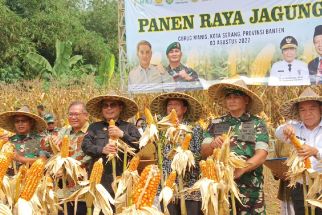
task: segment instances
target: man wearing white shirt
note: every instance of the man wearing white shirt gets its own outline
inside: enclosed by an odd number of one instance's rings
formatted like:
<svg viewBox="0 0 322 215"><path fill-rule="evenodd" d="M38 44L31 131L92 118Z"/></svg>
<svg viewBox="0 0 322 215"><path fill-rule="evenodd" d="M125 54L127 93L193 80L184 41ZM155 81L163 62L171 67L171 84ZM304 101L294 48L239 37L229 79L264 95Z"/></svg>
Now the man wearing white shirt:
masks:
<svg viewBox="0 0 322 215"><path fill-rule="evenodd" d="M314 32L313 40L316 52L317 52L318 56L310 62L309 61L308 67L312 84L322 84L322 25L317 25Z"/></svg>
<svg viewBox="0 0 322 215"><path fill-rule="evenodd" d="M280 111L283 116L291 121L278 127L275 134L277 138L284 142L289 142L289 137L295 134L298 138L304 142L301 149L298 150L298 155L304 158L310 158L313 170L322 173L322 169L319 163L322 159L322 123L321 119L322 107L322 97L317 94L308 86L298 98L289 101L283 104ZM304 205L302 184L297 183L295 188L291 191L291 195L296 215L304 214ZM316 209L316 214L322 214L322 209Z"/></svg>
<svg viewBox="0 0 322 215"><path fill-rule="evenodd" d="M301 61L296 59L298 42L295 38L291 36L287 36L280 42L280 47L282 51L283 60L278 62L274 63L271 69L270 74L268 85L273 86L282 86L310 85L310 78L308 69L307 64Z"/></svg>

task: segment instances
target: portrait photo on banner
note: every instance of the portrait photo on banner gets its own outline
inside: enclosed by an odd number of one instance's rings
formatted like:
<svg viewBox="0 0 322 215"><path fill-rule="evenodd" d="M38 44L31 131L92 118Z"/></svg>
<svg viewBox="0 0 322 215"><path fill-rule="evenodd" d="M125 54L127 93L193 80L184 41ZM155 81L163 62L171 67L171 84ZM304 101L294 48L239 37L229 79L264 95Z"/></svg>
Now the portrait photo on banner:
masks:
<svg viewBox="0 0 322 215"><path fill-rule="evenodd" d="M124 75L127 79L128 91L132 93L184 91L207 89L211 85L226 79L235 79L240 78L251 85L286 86L317 85L322 84L322 25L320 21L322 14L322 1L294 1L291 8L288 1L269 2L261 0L257 1L245 2L234 0L228 7L224 0L212 1L137 1L125 0L126 39L127 69Z"/></svg>

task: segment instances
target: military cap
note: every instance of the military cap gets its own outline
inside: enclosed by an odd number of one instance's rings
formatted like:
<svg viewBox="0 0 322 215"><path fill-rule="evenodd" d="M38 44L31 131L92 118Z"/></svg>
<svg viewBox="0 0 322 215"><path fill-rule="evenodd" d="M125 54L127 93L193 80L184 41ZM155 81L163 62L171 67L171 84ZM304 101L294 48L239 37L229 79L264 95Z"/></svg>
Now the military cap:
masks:
<svg viewBox="0 0 322 215"><path fill-rule="evenodd" d="M48 123L54 123L55 121L54 116L52 114L48 113L43 116L45 117L43 117L47 124Z"/></svg>
<svg viewBox="0 0 322 215"><path fill-rule="evenodd" d="M313 39L315 36L322 35L322 25L319 25L315 27L315 28Z"/></svg>
<svg viewBox="0 0 322 215"><path fill-rule="evenodd" d="M181 44L178 42L174 42L172 43L167 47L166 51L166 55L168 55L168 54L171 50L176 48L180 50L181 50Z"/></svg>
<svg viewBox="0 0 322 215"><path fill-rule="evenodd" d="M298 44L297 40L293 37L292 36L288 36L284 38L283 39L280 44L280 47L283 51L283 49L292 48L297 48Z"/></svg>

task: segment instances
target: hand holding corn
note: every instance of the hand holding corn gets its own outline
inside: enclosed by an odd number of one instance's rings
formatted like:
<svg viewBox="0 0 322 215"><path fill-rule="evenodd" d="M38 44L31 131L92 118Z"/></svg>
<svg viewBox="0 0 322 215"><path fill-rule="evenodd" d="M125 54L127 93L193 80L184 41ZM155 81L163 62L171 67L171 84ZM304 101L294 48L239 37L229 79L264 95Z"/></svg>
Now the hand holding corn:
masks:
<svg viewBox="0 0 322 215"><path fill-rule="evenodd" d="M224 141L224 138L221 136L219 136L215 138L210 144L210 145L213 149L216 148L221 148L222 145Z"/></svg>

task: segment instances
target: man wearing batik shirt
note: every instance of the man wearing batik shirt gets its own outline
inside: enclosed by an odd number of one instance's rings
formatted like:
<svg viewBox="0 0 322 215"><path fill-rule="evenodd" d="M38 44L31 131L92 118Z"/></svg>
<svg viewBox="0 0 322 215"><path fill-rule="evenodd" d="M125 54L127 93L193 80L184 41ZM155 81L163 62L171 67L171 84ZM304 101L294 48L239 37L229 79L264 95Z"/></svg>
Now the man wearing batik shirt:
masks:
<svg viewBox="0 0 322 215"><path fill-rule="evenodd" d="M68 109L68 118L69 126L62 127L58 134L58 140L62 140L65 135L69 136L70 142L70 151L69 156L81 162L82 166L82 167L87 168L87 165L90 159L90 157L85 155L81 147L82 142L89 126L88 117L88 115L85 104L81 102L77 101L71 103Z"/></svg>
<svg viewBox="0 0 322 215"><path fill-rule="evenodd" d="M289 143L289 138L294 135L304 143L301 148L297 150L298 155L304 158L309 158L312 164L312 169L320 173L322 173L321 161L322 157L322 122L321 118L322 110L322 96L320 96L309 87L303 91L299 97L285 102L281 107L280 111L283 116L290 121L278 127L275 134L278 139L285 143ZM303 186L300 180L291 191L291 197L293 202L294 210L296 215L304 214L304 207ZM322 214L322 210L320 208L316 208L316 214Z"/></svg>
<svg viewBox="0 0 322 215"><path fill-rule="evenodd" d="M88 115L85 104L79 101L76 101L71 103L68 109L68 119L69 125L61 128L58 134L58 137L54 138L56 143L60 149L61 142L64 136L67 135L70 141L69 152L69 156L81 162L81 166L87 170L89 161L91 160L91 157L85 155L81 148L81 144L83 140L89 125L88 120ZM86 214L86 206L85 202L79 201L77 204L77 215ZM76 190L78 189L72 181L68 181L67 188L68 186L68 194L72 194ZM70 203L67 203L68 214L74 214L74 205ZM62 174L59 172L58 176ZM61 210L59 214L62 214Z"/></svg>
<svg viewBox="0 0 322 215"><path fill-rule="evenodd" d="M221 147L223 143L222 133L227 133L230 128L233 133L230 144L231 150L237 154L246 157L249 166L235 170L234 175L235 181L241 194L240 198L243 204L236 201L237 214L250 215L261 215L266 214L265 209L263 187L264 178L263 171L263 163L265 162L267 155L269 137L266 126L264 121L255 115L263 110L263 104L260 98L254 93L248 89L244 81L240 80L229 81L213 85L208 90L209 94L215 101L228 110L228 114L213 120L211 125L209 126L208 131L204 136L208 137L204 139L201 151L202 156L206 158L213 153L213 149Z"/></svg>
<svg viewBox="0 0 322 215"><path fill-rule="evenodd" d="M160 114L161 116L165 116L169 114L175 108L180 124L189 124L193 123L198 120L202 113L202 107L200 103L195 99L187 94L181 93L165 93L167 94L162 94L153 99L150 105L151 110L153 114ZM191 193L185 192L185 200L187 212L187 215L197 215L202 214L201 207L201 199L200 192L196 191ZM201 143L203 138L203 131L200 126L194 126L192 132L192 139L189 146L189 150L193 153L195 159L195 163L198 164L201 159L200 152ZM197 165L189 171L186 171L183 181L184 181L184 188L191 188L199 178L200 172L199 165ZM169 153L173 147L169 144L165 144L163 151L163 161L162 168L164 177L168 176L172 171L171 167L172 159L169 155ZM176 199L176 201L168 205L168 209L171 215L177 215L181 214L180 203L179 199Z"/></svg>

